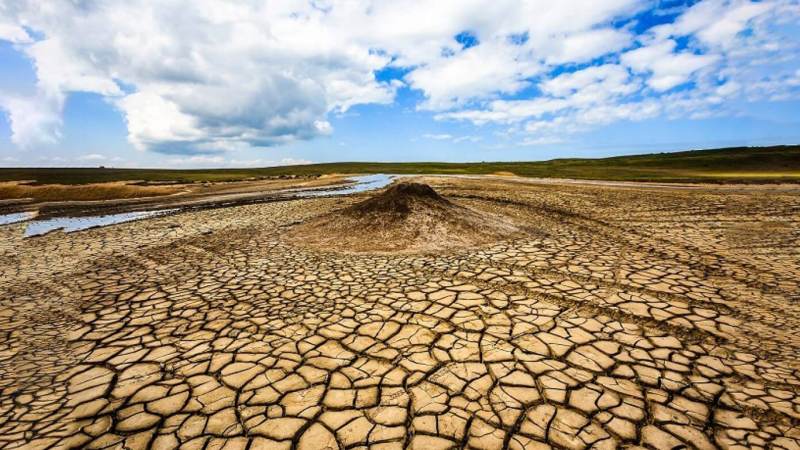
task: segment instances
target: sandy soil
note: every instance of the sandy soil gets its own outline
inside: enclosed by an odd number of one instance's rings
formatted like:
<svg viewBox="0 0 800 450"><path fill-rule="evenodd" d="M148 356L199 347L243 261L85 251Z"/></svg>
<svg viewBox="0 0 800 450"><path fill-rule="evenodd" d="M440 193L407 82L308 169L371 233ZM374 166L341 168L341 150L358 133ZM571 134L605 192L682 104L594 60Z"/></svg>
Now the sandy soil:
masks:
<svg viewBox="0 0 800 450"><path fill-rule="evenodd" d="M767 448L798 449L800 436L800 191L740 188L733 191L522 182L509 177L457 178L422 178L454 205L528 224L524 234L474 248L423 254L379 254L316 250L293 243L286 235L293 226L363 201L367 195L258 204L196 211L66 235L55 233L24 241L21 225L0 226L0 448L400 449Z"/></svg>

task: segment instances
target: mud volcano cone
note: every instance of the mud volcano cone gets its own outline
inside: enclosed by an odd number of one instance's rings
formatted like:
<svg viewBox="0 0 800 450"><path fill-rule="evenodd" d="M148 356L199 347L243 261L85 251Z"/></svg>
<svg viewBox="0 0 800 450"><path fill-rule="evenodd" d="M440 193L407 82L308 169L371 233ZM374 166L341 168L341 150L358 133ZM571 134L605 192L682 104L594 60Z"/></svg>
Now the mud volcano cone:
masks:
<svg viewBox="0 0 800 450"><path fill-rule="evenodd" d="M416 252L433 251L478 245L506 238L518 231L517 227L504 218L458 205L443 197L427 184L404 182L392 186L383 192L352 206L323 215L296 226L288 234L289 239L301 245L323 250L333 250L349 252Z"/></svg>
<svg viewBox="0 0 800 450"><path fill-rule="evenodd" d="M442 213L457 207L440 195L427 184L404 182L392 186L382 193L362 202L343 210L342 214L353 216L375 215L378 220L383 217L395 219L399 216L404 217L409 215L413 212L437 212Z"/></svg>

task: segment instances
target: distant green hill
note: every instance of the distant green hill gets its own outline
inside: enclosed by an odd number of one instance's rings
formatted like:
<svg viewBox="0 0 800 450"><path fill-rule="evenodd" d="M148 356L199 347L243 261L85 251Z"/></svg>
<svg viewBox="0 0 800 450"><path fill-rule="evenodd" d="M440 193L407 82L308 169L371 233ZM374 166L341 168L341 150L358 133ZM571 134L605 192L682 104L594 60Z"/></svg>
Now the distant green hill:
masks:
<svg viewBox="0 0 800 450"><path fill-rule="evenodd" d="M129 180L194 182L203 181L231 181L283 175L312 175L336 173L450 174L511 174L529 177L641 181L680 182L800 182L800 145L764 147L744 147L624 156L596 159L558 159L536 162L441 163L437 162L397 163L349 162L241 169L208 169L186 170L154 169L76 168L0 168L0 181L34 180L41 184L59 183L72 184Z"/></svg>

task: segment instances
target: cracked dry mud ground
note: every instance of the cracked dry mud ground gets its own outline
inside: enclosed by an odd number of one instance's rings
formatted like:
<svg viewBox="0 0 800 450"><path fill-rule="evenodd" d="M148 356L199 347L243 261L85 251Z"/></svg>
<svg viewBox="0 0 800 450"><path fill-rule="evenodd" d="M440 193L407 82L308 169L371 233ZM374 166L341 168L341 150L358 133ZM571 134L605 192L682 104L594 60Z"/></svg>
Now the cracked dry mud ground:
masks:
<svg viewBox="0 0 800 450"><path fill-rule="evenodd" d="M428 178L429 182L455 203L508 216L533 227L522 239L439 255L378 255L327 253L294 247L282 237L288 225L354 202L357 198L300 200L187 213L67 235L55 234L23 241L21 224L0 229L0 448L395 449L763 448L800 449L800 253L800 192L742 188L692 191L523 183L502 180Z"/></svg>

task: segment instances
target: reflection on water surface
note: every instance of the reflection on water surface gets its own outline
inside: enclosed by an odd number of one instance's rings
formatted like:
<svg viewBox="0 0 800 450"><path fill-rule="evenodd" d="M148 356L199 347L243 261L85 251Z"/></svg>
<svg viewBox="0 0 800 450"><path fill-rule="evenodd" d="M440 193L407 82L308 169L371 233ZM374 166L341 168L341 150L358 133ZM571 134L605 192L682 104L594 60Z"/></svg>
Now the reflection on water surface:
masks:
<svg viewBox="0 0 800 450"><path fill-rule="evenodd" d="M179 208L131 212L103 215L70 217L69 216L29 221L24 236L29 237L42 235L55 230L60 230L67 233L159 216L181 210ZM392 175L377 174L373 175L356 176L346 179L352 183L343 186L331 188L322 187L314 188L300 188L287 190L279 193L280 195L295 198L307 198L324 196L345 195L383 188L391 183L394 177ZM4 215L0 215L0 225L7 224L34 219L36 213L27 212Z"/></svg>

